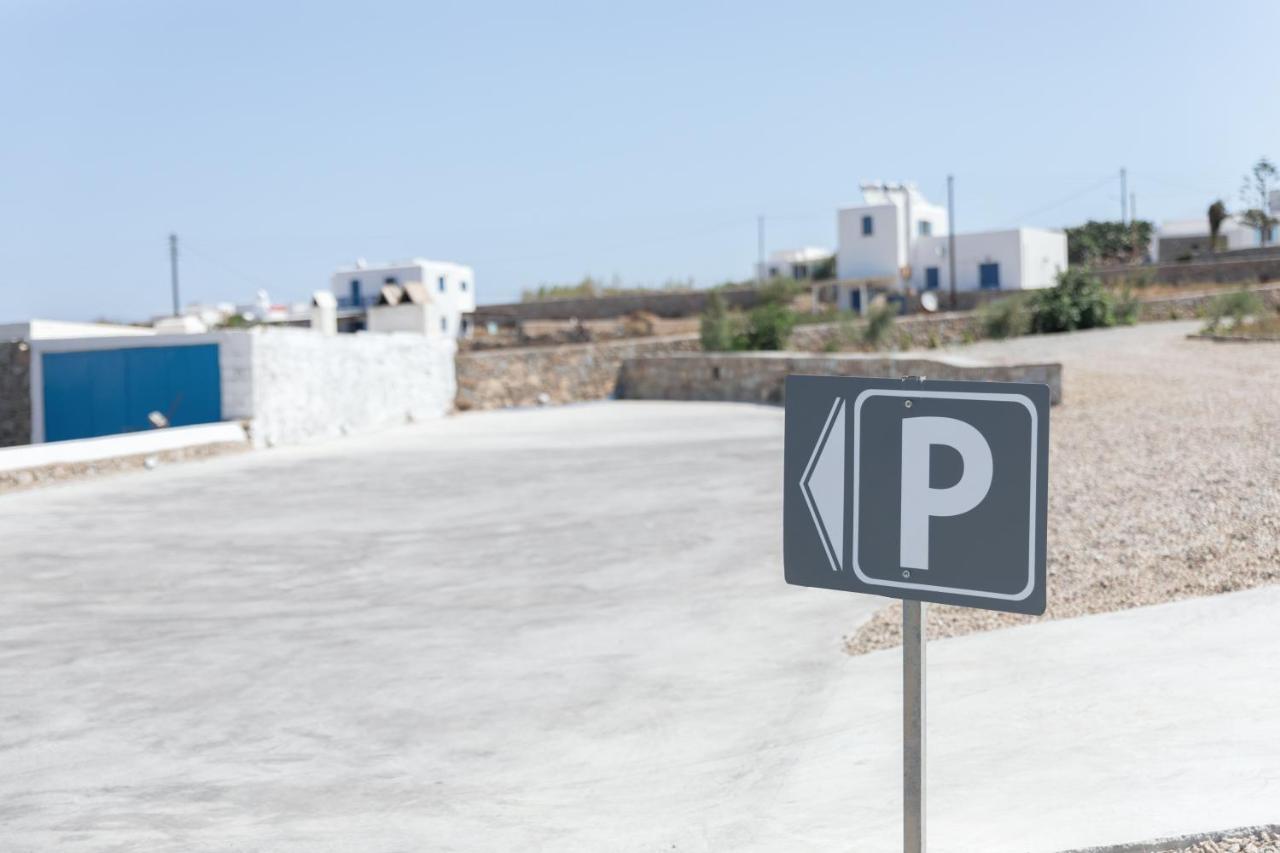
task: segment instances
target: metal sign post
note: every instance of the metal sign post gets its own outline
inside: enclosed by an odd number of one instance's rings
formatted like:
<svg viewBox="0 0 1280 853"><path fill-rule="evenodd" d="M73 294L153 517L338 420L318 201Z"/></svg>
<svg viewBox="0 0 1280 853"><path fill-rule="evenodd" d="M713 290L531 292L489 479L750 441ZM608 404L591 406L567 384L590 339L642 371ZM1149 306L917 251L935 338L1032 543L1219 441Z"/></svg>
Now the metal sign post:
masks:
<svg viewBox="0 0 1280 853"><path fill-rule="evenodd" d="M1044 385L997 382L965 382L801 376L787 377L784 476L784 571L788 584L882 595L903 600L903 725L904 849L908 853L924 853L925 843L925 603L934 602L1036 615L1046 610L1045 553L1050 389Z"/></svg>
<svg viewBox="0 0 1280 853"><path fill-rule="evenodd" d="M920 601L903 600L903 771L904 793L904 853L925 853L925 769L926 763L925 740L925 605Z"/></svg>

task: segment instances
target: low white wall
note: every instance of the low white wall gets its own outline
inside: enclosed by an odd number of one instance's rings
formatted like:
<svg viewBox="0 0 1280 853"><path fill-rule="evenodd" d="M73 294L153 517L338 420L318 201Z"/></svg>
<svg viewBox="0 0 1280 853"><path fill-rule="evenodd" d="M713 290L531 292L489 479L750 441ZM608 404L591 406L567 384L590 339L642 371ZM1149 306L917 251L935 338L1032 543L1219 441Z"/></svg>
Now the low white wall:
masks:
<svg viewBox="0 0 1280 853"><path fill-rule="evenodd" d="M441 416L451 410L456 390L454 359L456 345L453 340L419 335L362 333L327 336L307 330L285 328L229 334L225 338L248 337L250 368L247 377L251 399L252 437L256 446L270 446L350 433ZM224 371L224 413L230 396L238 401L245 392L244 375L237 380ZM232 341L224 358L235 362L244 357L240 342Z"/></svg>
<svg viewBox="0 0 1280 853"><path fill-rule="evenodd" d="M80 463L216 444L241 443L247 440L244 428L238 423L223 422L161 429L82 439L0 448L0 472L36 468L51 465Z"/></svg>

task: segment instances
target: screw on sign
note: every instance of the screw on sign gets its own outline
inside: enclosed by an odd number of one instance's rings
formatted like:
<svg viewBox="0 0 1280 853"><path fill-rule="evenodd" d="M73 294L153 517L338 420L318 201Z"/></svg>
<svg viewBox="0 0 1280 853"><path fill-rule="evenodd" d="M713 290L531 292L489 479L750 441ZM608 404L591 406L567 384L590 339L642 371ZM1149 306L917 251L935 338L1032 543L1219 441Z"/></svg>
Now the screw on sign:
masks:
<svg viewBox="0 0 1280 853"><path fill-rule="evenodd" d="M1039 615L1045 610L1045 547L1050 393L1047 385L997 382L964 382L793 376L787 378L784 477L784 569L788 584L881 595L903 599L904 657L904 848L911 853L924 850L924 601Z"/></svg>

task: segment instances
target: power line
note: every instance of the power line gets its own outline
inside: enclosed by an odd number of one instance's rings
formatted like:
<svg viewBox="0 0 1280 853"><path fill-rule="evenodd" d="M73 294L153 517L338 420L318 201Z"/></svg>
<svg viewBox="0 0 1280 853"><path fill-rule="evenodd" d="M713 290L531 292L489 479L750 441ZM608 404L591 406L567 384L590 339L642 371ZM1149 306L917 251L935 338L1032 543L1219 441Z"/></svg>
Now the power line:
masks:
<svg viewBox="0 0 1280 853"><path fill-rule="evenodd" d="M188 253L192 253L208 262L241 279L260 288L269 290L271 286L263 280L229 265L208 253L195 247L188 240L183 243Z"/></svg>
<svg viewBox="0 0 1280 853"><path fill-rule="evenodd" d="M1048 211L1095 191L1114 181L1116 176L1109 174L1086 187L1062 198L1016 217L1015 221L1020 222Z"/></svg>

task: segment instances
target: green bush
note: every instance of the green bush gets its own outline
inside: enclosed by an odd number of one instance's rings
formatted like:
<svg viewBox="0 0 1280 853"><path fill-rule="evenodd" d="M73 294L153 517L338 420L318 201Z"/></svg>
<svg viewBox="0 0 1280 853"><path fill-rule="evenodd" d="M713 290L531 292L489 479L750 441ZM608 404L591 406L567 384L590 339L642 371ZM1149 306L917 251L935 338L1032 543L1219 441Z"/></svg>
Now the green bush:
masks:
<svg viewBox="0 0 1280 853"><path fill-rule="evenodd" d="M784 350L788 340L796 324L796 314L784 304L774 301L766 301L750 311L744 326L734 339L734 349L743 350Z"/></svg>
<svg viewBox="0 0 1280 853"><path fill-rule="evenodd" d="M1139 302L1133 294L1133 288L1127 281L1122 288L1119 297L1114 306L1114 314L1116 323L1122 325L1134 325L1138 322L1140 307Z"/></svg>
<svg viewBox="0 0 1280 853"><path fill-rule="evenodd" d="M727 351L733 349L734 329L723 296L718 291L710 291L700 321L700 336L703 351Z"/></svg>
<svg viewBox="0 0 1280 853"><path fill-rule="evenodd" d="M807 283L788 278L773 278L759 287L761 303L777 303L789 306L797 297L807 292L809 287Z"/></svg>
<svg viewBox="0 0 1280 853"><path fill-rule="evenodd" d="M1024 298L1008 297L984 304L979 312L979 321L985 337L1003 339L1025 335L1031 330L1031 317Z"/></svg>
<svg viewBox="0 0 1280 853"><path fill-rule="evenodd" d="M1206 312L1207 317L1206 330L1216 330L1225 318L1231 319L1233 325L1239 325L1247 316L1263 314L1266 309L1264 302L1257 293L1246 291L1238 291L1220 295L1210 302Z"/></svg>
<svg viewBox="0 0 1280 853"><path fill-rule="evenodd" d="M866 323L863 329L863 342L876 349L883 348L888 342L894 329L896 309L893 305L882 303L872 305L866 315Z"/></svg>
<svg viewBox="0 0 1280 853"><path fill-rule="evenodd" d="M1059 274L1055 286L1034 292L1030 300L1031 327L1034 332L1050 333L1111 326L1116 322L1113 301L1097 276L1082 269L1073 267Z"/></svg>

